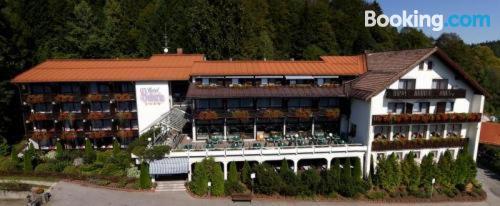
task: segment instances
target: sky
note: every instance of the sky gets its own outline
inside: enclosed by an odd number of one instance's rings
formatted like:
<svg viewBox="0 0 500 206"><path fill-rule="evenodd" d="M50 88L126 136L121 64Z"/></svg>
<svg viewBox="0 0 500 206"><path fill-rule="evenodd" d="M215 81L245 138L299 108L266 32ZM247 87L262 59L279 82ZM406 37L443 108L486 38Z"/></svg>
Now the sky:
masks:
<svg viewBox="0 0 500 206"><path fill-rule="evenodd" d="M441 31L434 31L430 28L423 28L423 32L428 35L436 38L444 32L451 32L458 33L463 40L467 43L478 43L486 41L500 40L500 0L377 0L383 10L383 13L389 16L393 14L402 14L402 10L406 10L409 12L413 12L416 8L420 14L427 14L431 15L436 14L442 14L446 17L452 14L466 14L470 15L477 14L485 14L490 16L491 23L490 27L477 28L467 27L458 27L456 28L446 27Z"/></svg>

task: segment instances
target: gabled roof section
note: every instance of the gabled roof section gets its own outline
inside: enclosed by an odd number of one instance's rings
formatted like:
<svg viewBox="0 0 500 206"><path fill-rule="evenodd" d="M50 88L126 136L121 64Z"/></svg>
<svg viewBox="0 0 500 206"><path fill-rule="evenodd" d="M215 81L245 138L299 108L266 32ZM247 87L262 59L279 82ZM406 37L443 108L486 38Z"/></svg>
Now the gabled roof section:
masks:
<svg viewBox="0 0 500 206"><path fill-rule="evenodd" d="M368 71L350 83L350 93L353 97L364 100L367 100L379 93L418 65L422 61L433 55L435 55L439 58L452 70L460 74L471 87L478 92L487 96L489 95L486 90L479 85L479 84L454 62L442 51L436 47L432 48L396 51L369 53L366 54L366 59Z"/></svg>
<svg viewBox="0 0 500 206"><path fill-rule="evenodd" d="M192 65L196 61L203 61L203 55L199 54L166 54L164 55L154 55L148 59L54 59L48 60L26 71L15 77L11 82L16 83L57 82L79 82L102 81L147 81L170 80L188 80L190 75Z"/></svg>

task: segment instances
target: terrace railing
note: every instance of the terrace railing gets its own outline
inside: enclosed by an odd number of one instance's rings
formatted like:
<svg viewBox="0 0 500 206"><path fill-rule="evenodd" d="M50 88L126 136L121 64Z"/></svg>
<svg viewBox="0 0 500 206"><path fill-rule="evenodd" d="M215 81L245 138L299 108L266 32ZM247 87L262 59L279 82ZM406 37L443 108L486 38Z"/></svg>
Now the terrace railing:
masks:
<svg viewBox="0 0 500 206"><path fill-rule="evenodd" d="M466 93L465 89L387 89L386 92L386 98L393 99L419 99L423 98L430 99L453 98L465 98Z"/></svg>

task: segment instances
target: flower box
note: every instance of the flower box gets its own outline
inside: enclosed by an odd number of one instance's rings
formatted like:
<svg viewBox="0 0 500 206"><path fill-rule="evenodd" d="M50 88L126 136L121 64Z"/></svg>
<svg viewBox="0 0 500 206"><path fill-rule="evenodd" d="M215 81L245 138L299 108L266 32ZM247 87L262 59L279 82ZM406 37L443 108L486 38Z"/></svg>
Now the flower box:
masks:
<svg viewBox="0 0 500 206"><path fill-rule="evenodd" d="M28 120L31 121L40 121L49 120L50 118L49 119L49 114L45 113L33 113L29 116Z"/></svg>
<svg viewBox="0 0 500 206"><path fill-rule="evenodd" d="M465 122L479 122L481 119L481 113L441 113L439 114L399 114L377 115L373 115L372 118L373 124L394 124L415 123L442 123Z"/></svg>
<svg viewBox="0 0 500 206"><path fill-rule="evenodd" d="M114 99L117 101L130 101L134 99L133 96L133 95L126 93L122 94L116 94L114 95Z"/></svg>
<svg viewBox="0 0 500 206"><path fill-rule="evenodd" d="M75 115L69 112L62 112L64 113L60 113L58 119L61 120L68 120L70 121L75 119Z"/></svg>
<svg viewBox="0 0 500 206"><path fill-rule="evenodd" d="M77 138L78 136L77 137L77 132L75 131L63 131L61 134L61 139L66 140L73 140Z"/></svg>
<svg viewBox="0 0 500 206"><path fill-rule="evenodd" d="M89 101L102 101L103 99L103 95L99 94L90 94L86 96L86 100Z"/></svg>
<svg viewBox="0 0 500 206"><path fill-rule="evenodd" d="M231 111L231 117L235 119L242 120L246 120L250 119L251 116L250 115L249 111L245 110L233 110L235 111Z"/></svg>
<svg viewBox="0 0 500 206"><path fill-rule="evenodd" d="M45 101L44 95L27 95L26 100L26 102L32 104L41 103Z"/></svg>
<svg viewBox="0 0 500 206"><path fill-rule="evenodd" d="M132 138L136 136L135 132L131 130L121 130L117 132L117 137L124 139L127 139Z"/></svg>
<svg viewBox="0 0 500 206"><path fill-rule="evenodd" d="M334 120L338 120L340 116L340 109L338 108L329 108L324 110L324 115L327 119Z"/></svg>
<svg viewBox="0 0 500 206"><path fill-rule="evenodd" d="M135 113L131 112L117 112L116 114L116 118L120 120L125 120L136 119L136 117Z"/></svg>
<svg viewBox="0 0 500 206"><path fill-rule="evenodd" d="M398 150L413 149L438 148L443 148L464 147L468 142L468 138L435 138L433 139L418 139L410 140L404 139L391 141L387 140L380 140L372 142L372 149L375 151Z"/></svg>
<svg viewBox="0 0 500 206"><path fill-rule="evenodd" d="M284 112L280 110L276 109L266 109L261 112L260 117L264 119L272 119L283 118L284 116Z"/></svg>
<svg viewBox="0 0 500 206"><path fill-rule="evenodd" d="M110 132L106 131L91 131L93 132L89 132L89 138L94 139L101 139L107 137L111 137Z"/></svg>
<svg viewBox="0 0 500 206"><path fill-rule="evenodd" d="M311 109L301 108L293 110L293 112L292 116L300 119L307 119L311 118L313 113L312 113Z"/></svg>
<svg viewBox="0 0 500 206"><path fill-rule="evenodd" d="M219 118L219 114L215 111L210 110L206 110L204 111L200 111L196 116L197 119L202 120L210 121L211 120L217 120Z"/></svg>
<svg viewBox="0 0 500 206"><path fill-rule="evenodd" d="M50 132L43 131L45 132L33 132L31 136L31 139L38 140L38 141L43 140L49 139L52 136L48 133Z"/></svg>
<svg viewBox="0 0 500 206"><path fill-rule="evenodd" d="M74 102L75 100L75 96L71 95L69 95L59 94L54 97L54 101L59 102Z"/></svg>
<svg viewBox="0 0 500 206"><path fill-rule="evenodd" d="M106 115L102 112L91 112L87 115L87 119L93 120L104 119L106 118Z"/></svg>

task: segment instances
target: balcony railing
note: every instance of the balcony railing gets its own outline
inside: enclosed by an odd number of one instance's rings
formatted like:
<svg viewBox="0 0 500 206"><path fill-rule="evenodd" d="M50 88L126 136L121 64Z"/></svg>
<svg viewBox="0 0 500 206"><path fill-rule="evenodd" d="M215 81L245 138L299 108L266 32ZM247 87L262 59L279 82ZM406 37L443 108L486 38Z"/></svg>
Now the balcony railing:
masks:
<svg viewBox="0 0 500 206"><path fill-rule="evenodd" d="M135 93L130 92L128 93L120 93L98 94L26 94L22 95L22 100L28 104L33 104L51 102L59 103L70 102L76 102L85 101L89 102L96 101L107 101L111 100L122 101L131 101L135 100Z"/></svg>
<svg viewBox="0 0 500 206"><path fill-rule="evenodd" d="M376 125L385 124L411 124L432 123L437 123L470 122L480 122L482 114L480 113L440 113L438 114L404 114L372 115L372 124Z"/></svg>
<svg viewBox="0 0 500 206"><path fill-rule="evenodd" d="M385 140L379 140L372 142L372 151L376 151L397 150L412 149L437 148L454 147L464 147L468 142L469 138L461 138L455 137L453 138L441 138L425 139L403 140L397 140L393 141Z"/></svg>
<svg viewBox="0 0 500 206"><path fill-rule="evenodd" d="M428 99L451 98L465 98L466 93L465 89L387 89L386 92L386 98L393 99L417 99L424 98Z"/></svg>

